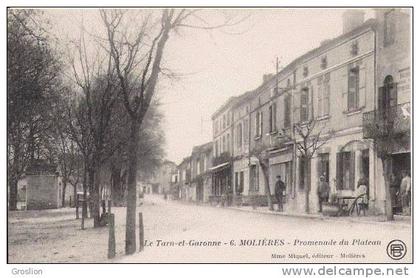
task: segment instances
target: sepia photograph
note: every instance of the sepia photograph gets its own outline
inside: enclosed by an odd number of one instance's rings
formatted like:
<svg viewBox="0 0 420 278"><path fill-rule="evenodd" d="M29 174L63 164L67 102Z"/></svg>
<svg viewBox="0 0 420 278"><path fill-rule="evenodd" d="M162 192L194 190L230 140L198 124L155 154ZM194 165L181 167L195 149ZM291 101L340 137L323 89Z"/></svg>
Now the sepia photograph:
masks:
<svg viewBox="0 0 420 278"><path fill-rule="evenodd" d="M413 136L412 106L413 7L171 7L7 7L7 178L7 212L7 264L93 263L120 264L166 263L353 264L413 264L414 249L412 212ZM37 275L39 270L30 268L25 275Z"/></svg>

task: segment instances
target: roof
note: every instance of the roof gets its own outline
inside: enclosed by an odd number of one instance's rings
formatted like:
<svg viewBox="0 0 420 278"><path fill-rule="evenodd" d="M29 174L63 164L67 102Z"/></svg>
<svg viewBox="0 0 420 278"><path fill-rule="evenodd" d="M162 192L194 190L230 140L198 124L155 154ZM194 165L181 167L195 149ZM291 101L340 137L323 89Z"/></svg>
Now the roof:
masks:
<svg viewBox="0 0 420 278"><path fill-rule="evenodd" d="M292 71L298 65L304 62L309 58L320 54L326 50L332 47L346 39L350 38L354 36L367 29L376 27L377 19L371 18L366 21L358 27L346 33L331 39L327 39L322 42L320 46L309 51L300 56L295 59L281 70L277 75L275 75L264 83L268 83L279 75Z"/></svg>
<svg viewBox="0 0 420 278"><path fill-rule="evenodd" d="M221 113L226 110L229 106L233 106L235 102L238 98L238 96L234 96L232 97L231 97L220 107L212 114L212 120L218 116Z"/></svg>
<svg viewBox="0 0 420 278"><path fill-rule="evenodd" d="M192 152L193 153L202 153L207 152L212 150L213 142L211 141L209 142L208 142L204 144L196 146L193 147Z"/></svg>
<svg viewBox="0 0 420 278"><path fill-rule="evenodd" d="M36 159L31 162L31 163L27 168L25 172L28 175L38 175L42 174L51 175L56 175L57 173L57 165L51 164L46 161L47 160L40 159Z"/></svg>

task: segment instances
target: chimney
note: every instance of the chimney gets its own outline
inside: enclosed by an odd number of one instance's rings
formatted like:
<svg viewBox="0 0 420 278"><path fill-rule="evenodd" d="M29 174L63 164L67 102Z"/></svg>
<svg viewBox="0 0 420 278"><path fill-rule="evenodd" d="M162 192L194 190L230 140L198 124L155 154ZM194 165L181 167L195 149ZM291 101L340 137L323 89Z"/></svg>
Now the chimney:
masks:
<svg viewBox="0 0 420 278"><path fill-rule="evenodd" d="M358 27L364 23L364 11L356 9L352 9L350 10L346 10L343 14L343 34L347 33Z"/></svg>
<svg viewBox="0 0 420 278"><path fill-rule="evenodd" d="M263 77L263 83L264 83L274 76L273 74L264 74Z"/></svg>

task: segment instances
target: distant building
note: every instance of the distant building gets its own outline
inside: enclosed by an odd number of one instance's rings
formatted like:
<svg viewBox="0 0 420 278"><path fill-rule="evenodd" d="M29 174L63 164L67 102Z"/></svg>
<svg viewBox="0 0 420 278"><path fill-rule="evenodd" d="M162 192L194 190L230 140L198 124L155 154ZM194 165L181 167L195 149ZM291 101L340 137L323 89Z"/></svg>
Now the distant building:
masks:
<svg viewBox="0 0 420 278"><path fill-rule="evenodd" d="M233 174L232 156L233 152L233 106L236 102L237 98L232 96L229 100L212 115L213 127L213 167L211 168L212 172L212 189L210 198L210 202L220 203L224 197L229 204L233 195L233 186L232 182Z"/></svg>
<svg viewBox="0 0 420 278"><path fill-rule="evenodd" d="M157 194L162 194L166 193L169 194L171 190L171 185L172 175L176 168L176 164L173 162L168 160L164 160L166 161L163 161L159 168L153 175L153 176L148 182L145 193L150 194L150 193Z"/></svg>
<svg viewBox="0 0 420 278"><path fill-rule="evenodd" d="M25 192L26 208L28 210L50 209L55 208L59 208L61 204L61 193L62 187L59 178L56 165L53 165L44 160L34 160L26 170L25 172L26 188Z"/></svg>
<svg viewBox="0 0 420 278"><path fill-rule="evenodd" d="M180 200L188 201L192 200L192 194L190 185L191 183L191 156L189 156L184 158L182 162L178 165L179 177L178 192L178 196Z"/></svg>
<svg viewBox="0 0 420 278"><path fill-rule="evenodd" d="M212 177L210 169L212 166L212 162L213 141L205 144L198 146L193 147L191 158L191 169L192 173L191 182L191 193L192 201L201 202L209 202L209 196L211 195Z"/></svg>

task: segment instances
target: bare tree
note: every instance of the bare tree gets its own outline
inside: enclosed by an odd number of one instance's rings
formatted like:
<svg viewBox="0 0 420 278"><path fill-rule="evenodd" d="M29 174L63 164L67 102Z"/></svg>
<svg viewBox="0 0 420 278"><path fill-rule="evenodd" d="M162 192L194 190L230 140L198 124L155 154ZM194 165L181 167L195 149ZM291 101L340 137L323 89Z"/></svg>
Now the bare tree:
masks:
<svg viewBox="0 0 420 278"><path fill-rule="evenodd" d="M269 155L268 151L270 147L265 144L260 144L254 148L251 152L250 155L256 158L257 158L263 174L264 182L265 193L267 198L267 202L269 210L272 211L274 210L271 194L270 186L269 181Z"/></svg>
<svg viewBox="0 0 420 278"><path fill-rule="evenodd" d="M126 254L133 254L136 249L135 225L136 221L136 181L138 165L137 165L139 130L155 93L159 75L163 73L161 65L165 48L172 32L179 32L181 28L195 28L209 30L236 24L241 21L228 20L222 23L211 27L203 18L198 15L198 10L175 9L161 11L151 10L132 13L126 10L101 10L100 14L106 29L108 47L106 47L113 59L115 70L119 80L120 90L125 108L130 120L130 127L128 147L127 207L126 226L126 243L125 250ZM192 24L188 19L195 19Z"/></svg>
<svg viewBox="0 0 420 278"><path fill-rule="evenodd" d="M304 123L298 123L294 125L295 141L296 148L300 156L303 161L304 169L304 180L305 202L305 212L308 213L310 212L309 203L310 187L311 181L311 176L310 169L311 161L316 152L331 139L334 135L334 130L325 130L325 124L323 124L312 116L310 120Z"/></svg>
<svg viewBox="0 0 420 278"><path fill-rule="evenodd" d="M61 85L61 64L52 49L48 34L42 29L44 24L42 14L34 10L24 10L8 9L8 44L7 53L8 57L7 72L8 83L7 94L8 111L7 128L8 144L7 148L8 156L8 183L10 191L9 200L9 209L15 210L17 203L17 183L32 160L40 158L49 158L46 150L50 139L48 133L51 129L54 116L51 111L60 95Z"/></svg>

